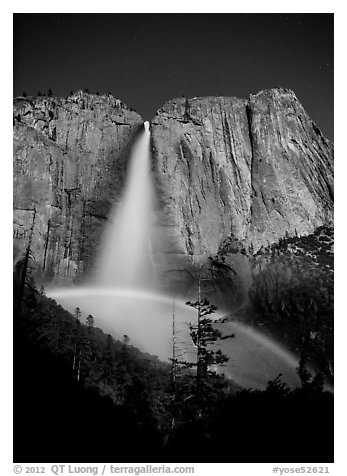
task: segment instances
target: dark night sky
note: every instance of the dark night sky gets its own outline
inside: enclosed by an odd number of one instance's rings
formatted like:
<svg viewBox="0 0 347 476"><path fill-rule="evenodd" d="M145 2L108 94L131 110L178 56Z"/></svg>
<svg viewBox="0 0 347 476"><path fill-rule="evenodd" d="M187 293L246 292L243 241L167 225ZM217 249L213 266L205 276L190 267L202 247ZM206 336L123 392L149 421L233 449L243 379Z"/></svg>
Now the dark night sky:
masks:
<svg viewBox="0 0 347 476"><path fill-rule="evenodd" d="M140 113L144 120L150 120L165 101L184 95L188 97L214 95L245 97L262 89L280 86L293 89L309 114L329 138L333 137L333 14L120 14L14 14L14 96L20 95L24 91L29 95L52 88L53 95L66 96L73 90L88 88L92 92L110 92Z"/></svg>

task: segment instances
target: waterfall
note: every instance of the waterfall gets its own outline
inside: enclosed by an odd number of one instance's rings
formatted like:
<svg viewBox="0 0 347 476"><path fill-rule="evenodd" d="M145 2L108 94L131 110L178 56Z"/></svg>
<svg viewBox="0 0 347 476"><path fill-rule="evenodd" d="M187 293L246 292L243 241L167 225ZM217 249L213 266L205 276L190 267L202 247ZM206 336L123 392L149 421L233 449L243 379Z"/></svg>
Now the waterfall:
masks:
<svg viewBox="0 0 347 476"><path fill-rule="evenodd" d="M96 266L96 272L94 276L94 284L102 286L113 286L119 288L153 288L155 280L155 269L151 253L153 230L155 220L154 207L154 191L151 173L150 158L150 136L149 123L145 122L143 132L132 149L125 187L120 201L113 210L103 237L100 254Z"/></svg>

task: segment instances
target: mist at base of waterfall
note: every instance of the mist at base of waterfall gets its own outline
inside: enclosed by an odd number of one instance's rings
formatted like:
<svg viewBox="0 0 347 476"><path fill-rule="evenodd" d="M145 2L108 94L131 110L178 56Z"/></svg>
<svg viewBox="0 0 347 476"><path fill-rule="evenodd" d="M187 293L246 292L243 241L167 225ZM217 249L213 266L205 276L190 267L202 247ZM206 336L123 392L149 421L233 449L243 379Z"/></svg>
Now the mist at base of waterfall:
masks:
<svg viewBox="0 0 347 476"><path fill-rule="evenodd" d="M48 296L55 299L64 307L72 313L78 306L84 315L92 314L95 320L95 326L119 339L126 335L130 337L130 343L143 351L157 356L162 360L167 361L172 355L172 317L174 311L175 317L179 352L183 355L182 360L196 361L196 351L190 340L188 323L196 319L196 311L177 299L173 302L172 298L163 295L131 289L124 289L82 286L73 288L61 288L46 291ZM226 377L231 379L242 387L264 389L269 381L282 373L282 380L293 387L297 387L300 383L296 370L298 362L294 356L275 342L249 327L237 322L224 322L216 324L224 335L235 334L234 338L223 340L216 347L228 356L229 360L225 366L221 366L217 369L219 373L224 373ZM210 316L216 320L222 319L222 315L218 312Z"/></svg>

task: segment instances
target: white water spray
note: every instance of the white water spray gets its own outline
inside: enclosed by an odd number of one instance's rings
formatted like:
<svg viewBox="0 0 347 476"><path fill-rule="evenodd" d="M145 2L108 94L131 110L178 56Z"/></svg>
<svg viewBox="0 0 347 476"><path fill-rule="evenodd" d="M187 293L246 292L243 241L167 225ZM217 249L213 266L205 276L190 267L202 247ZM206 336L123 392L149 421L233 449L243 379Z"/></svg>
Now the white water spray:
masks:
<svg viewBox="0 0 347 476"><path fill-rule="evenodd" d="M101 252L96 267L96 273L94 279L95 285L134 288L153 288L155 276L151 250L152 231L154 224L154 214L153 207L154 197L150 166L150 138L149 123L145 122L143 131L132 150L126 184L121 201L115 208L105 231L101 247Z"/></svg>

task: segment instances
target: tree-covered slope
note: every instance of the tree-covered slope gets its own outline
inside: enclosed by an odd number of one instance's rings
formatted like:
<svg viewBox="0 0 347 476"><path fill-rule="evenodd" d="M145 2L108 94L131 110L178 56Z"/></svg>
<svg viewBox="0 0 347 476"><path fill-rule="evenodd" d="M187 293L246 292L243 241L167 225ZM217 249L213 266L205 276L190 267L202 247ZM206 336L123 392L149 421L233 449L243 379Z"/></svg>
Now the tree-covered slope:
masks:
<svg viewBox="0 0 347 476"><path fill-rule="evenodd" d="M333 228L322 226L309 236L284 238L278 243L261 250L253 257L252 266L252 273L253 279L249 294L249 301L237 314L239 318L247 321L279 339L309 365L322 374L326 380L332 384L333 374L333 339L334 295L333 291L334 279L334 258L333 251L334 239Z"/></svg>

